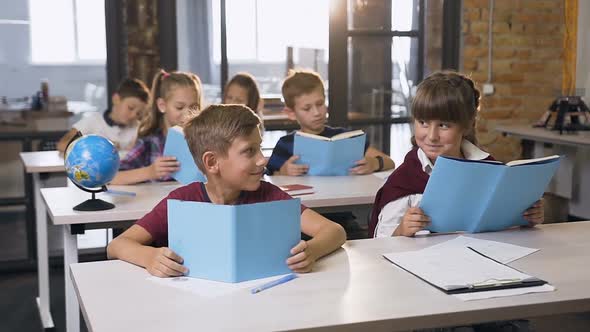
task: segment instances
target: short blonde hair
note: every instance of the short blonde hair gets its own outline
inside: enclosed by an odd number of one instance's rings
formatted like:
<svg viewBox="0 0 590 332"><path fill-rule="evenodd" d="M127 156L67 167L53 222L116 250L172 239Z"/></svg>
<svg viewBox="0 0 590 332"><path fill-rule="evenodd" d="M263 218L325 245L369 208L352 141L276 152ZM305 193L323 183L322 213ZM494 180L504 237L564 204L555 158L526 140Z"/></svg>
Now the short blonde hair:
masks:
<svg viewBox="0 0 590 332"><path fill-rule="evenodd" d="M295 105L295 98L304 94L308 94L318 89L320 89L323 96L325 97L325 92L323 82L320 75L316 72L303 70L290 70L282 86L282 94L286 106L293 109Z"/></svg>
<svg viewBox="0 0 590 332"><path fill-rule="evenodd" d="M230 146L236 138L250 135L261 123L259 117L247 106L234 104L226 105L213 104L189 120L184 127L184 132L189 148L198 167L202 172L206 172L203 164L202 157L205 152L210 151L216 152L226 156Z"/></svg>

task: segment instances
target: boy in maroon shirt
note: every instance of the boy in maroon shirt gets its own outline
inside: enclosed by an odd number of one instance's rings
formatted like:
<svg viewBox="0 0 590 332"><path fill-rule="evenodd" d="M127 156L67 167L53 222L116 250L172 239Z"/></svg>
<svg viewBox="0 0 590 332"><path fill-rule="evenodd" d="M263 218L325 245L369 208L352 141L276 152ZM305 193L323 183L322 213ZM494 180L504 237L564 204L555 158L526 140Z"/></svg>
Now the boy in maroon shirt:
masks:
<svg viewBox="0 0 590 332"><path fill-rule="evenodd" d="M207 177L207 183L196 182L174 190L151 211L109 244L107 254L110 259L120 259L146 268L150 274L161 277L180 276L188 271L182 264L184 260L167 247L167 199L174 199L232 205L291 199L291 197L272 184L261 181L266 165L266 161L261 152L260 120L249 108L239 105L211 105L197 116L190 120L185 127L185 136L198 167ZM292 256L287 259L288 266L295 272L310 272L316 260L340 247L345 241L346 235L342 227L301 205L301 231L312 238L307 241L300 241L291 251Z"/></svg>

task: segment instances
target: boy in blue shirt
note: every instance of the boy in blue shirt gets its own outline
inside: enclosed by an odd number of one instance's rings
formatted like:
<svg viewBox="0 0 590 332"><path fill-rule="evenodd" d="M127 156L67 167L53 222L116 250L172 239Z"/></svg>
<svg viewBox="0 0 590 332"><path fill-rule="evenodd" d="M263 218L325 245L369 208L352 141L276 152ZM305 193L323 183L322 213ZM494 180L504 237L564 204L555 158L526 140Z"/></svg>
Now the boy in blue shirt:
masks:
<svg viewBox="0 0 590 332"><path fill-rule="evenodd" d="M303 132L330 137L349 130L343 128L337 128L326 126L327 118L327 108L325 104L325 93L323 83L319 74L311 71L291 71L282 86L282 94L286 106L284 111L290 119L298 122ZM281 138L276 145L267 165L269 175L288 175L299 176L307 173L309 166L295 163L300 156L293 156L294 132ZM379 171L394 168L394 162L390 157L369 145L366 149L364 158L356 162L356 166L350 169L350 174L367 174Z"/></svg>
<svg viewBox="0 0 590 332"><path fill-rule="evenodd" d="M110 259L120 259L144 267L153 275L161 277L178 276L185 274L187 270L181 257L168 248L168 230L167 199L174 199L232 205L291 199L291 197L272 184L261 180L267 163L261 151L260 119L246 106L238 105L212 105L188 122L184 129L186 140L197 165L207 178L207 183L195 182L174 190L153 209L122 234L111 242L107 248L107 254ZM345 242L346 236L342 227L301 205L301 231L312 239L301 241L291 249L291 256L285 261L289 268L295 272L308 272L312 270L316 260L339 248ZM199 216L195 216L195 222L217 222L214 220L199 220Z"/></svg>

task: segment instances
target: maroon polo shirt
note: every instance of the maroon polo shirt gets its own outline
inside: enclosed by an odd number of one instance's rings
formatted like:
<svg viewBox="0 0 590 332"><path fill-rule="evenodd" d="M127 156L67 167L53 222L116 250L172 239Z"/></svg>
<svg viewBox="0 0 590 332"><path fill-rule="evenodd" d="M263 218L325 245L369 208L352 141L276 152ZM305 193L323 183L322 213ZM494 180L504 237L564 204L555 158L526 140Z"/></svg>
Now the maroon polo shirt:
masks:
<svg viewBox="0 0 590 332"><path fill-rule="evenodd" d="M207 202L211 201L205 189L205 185L200 182L195 182L179 188L169 193L167 197L162 200L148 213L135 223L145 229L152 237L154 246L160 247L168 245L168 226L167 199L173 199L186 201ZM258 203L272 201L293 199L290 195L284 192L278 187L262 180L259 188L255 191L243 191L238 199L236 205ZM301 207L301 214L307 207L302 204Z"/></svg>

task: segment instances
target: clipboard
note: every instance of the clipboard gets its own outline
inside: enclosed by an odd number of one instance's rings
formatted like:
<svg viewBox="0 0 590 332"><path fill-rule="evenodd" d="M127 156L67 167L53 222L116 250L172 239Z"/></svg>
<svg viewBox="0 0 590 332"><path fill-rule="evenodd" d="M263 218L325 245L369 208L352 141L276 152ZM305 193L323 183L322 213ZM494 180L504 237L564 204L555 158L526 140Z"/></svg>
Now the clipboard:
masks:
<svg viewBox="0 0 590 332"><path fill-rule="evenodd" d="M498 261L490 257L485 255L470 247L464 247L480 256L488 260L500 265L504 268L526 276L526 278L490 278L476 282L461 284L447 284L441 285L428 279L428 276L420 275L419 272L413 271L402 263L393 259L386 254L384 257L398 267L430 285L450 295L486 291L516 288L532 287L547 284L547 281L540 279L536 277L527 275L519 270ZM414 252L414 254L419 255L419 252Z"/></svg>

